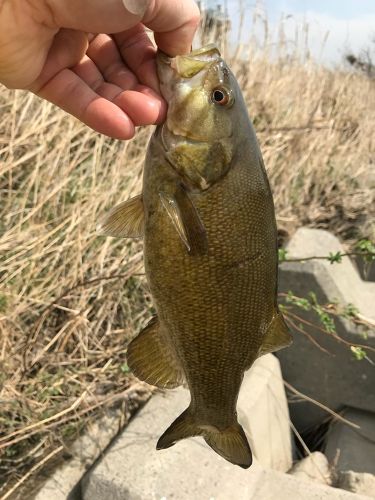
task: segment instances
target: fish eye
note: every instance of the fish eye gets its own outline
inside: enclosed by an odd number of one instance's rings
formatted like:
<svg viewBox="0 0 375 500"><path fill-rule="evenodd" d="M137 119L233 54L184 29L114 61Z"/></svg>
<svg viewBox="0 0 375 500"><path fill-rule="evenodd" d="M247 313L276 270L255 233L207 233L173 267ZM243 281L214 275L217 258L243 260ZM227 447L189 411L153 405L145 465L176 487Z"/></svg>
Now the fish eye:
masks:
<svg viewBox="0 0 375 500"><path fill-rule="evenodd" d="M231 92L226 89L222 87L219 87L212 90L212 101L216 104L223 106L225 106L229 104L232 104L233 100L231 93Z"/></svg>

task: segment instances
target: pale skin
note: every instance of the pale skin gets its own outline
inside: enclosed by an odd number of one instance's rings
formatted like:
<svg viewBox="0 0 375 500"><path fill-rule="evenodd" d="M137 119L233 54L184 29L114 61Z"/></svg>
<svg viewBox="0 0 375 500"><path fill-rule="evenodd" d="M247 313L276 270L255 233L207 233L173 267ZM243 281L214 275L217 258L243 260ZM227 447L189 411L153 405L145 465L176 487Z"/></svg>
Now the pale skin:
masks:
<svg viewBox="0 0 375 500"><path fill-rule="evenodd" d="M57 105L95 130L111 137L121 139L129 139L134 136L136 126L160 123L165 119L166 104L160 95L155 63L156 50L146 33L145 27L152 30L158 47L170 56L188 53L199 21L199 9L193 0L0 0L0 83L10 88L26 89Z"/></svg>

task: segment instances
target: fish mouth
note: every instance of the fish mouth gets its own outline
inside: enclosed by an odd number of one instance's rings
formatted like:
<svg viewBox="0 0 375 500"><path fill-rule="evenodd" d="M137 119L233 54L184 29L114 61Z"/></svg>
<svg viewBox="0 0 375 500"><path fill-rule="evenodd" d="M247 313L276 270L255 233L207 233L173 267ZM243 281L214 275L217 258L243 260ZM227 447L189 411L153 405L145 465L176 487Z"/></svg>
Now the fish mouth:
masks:
<svg viewBox="0 0 375 500"><path fill-rule="evenodd" d="M166 123L161 126L157 132L160 138L163 148L167 152L174 148L182 144L197 145L201 145L208 144L208 141L204 141L193 139L186 135L176 134L169 129Z"/></svg>
<svg viewBox="0 0 375 500"><path fill-rule="evenodd" d="M199 145L210 144L210 141L204 141L197 139L195 139L187 135L177 134L169 129L166 122L157 129L156 133L159 137L164 150L167 152L177 146L182 144L195 145ZM233 131L229 136L220 138L222 140L230 140L233 136ZM219 137L218 142L221 141Z"/></svg>
<svg viewBox="0 0 375 500"><path fill-rule="evenodd" d="M204 69L208 65L221 58L221 54L216 44L211 43L201 48L192 51L186 55L179 55L174 57L170 57L161 51L158 51L157 56L157 62L159 70L159 77L163 67L168 66L177 73L180 78L192 78Z"/></svg>

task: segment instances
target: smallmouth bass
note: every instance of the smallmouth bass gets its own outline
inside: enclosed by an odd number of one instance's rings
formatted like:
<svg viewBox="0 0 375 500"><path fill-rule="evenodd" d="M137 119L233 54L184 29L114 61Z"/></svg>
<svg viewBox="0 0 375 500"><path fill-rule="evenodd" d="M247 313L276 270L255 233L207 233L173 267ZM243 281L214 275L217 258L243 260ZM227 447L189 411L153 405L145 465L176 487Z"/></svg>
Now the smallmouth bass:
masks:
<svg viewBox="0 0 375 500"><path fill-rule="evenodd" d="M160 388L173 388L185 383L190 391L191 401L189 406L162 435L157 444L158 449L168 448L181 439L193 436L202 436L209 446L225 459L244 468L251 466L252 454L245 434L237 419L236 404L244 373L259 356L275 351L292 343L290 334L277 305L277 234L273 200L258 143L237 81L214 45L208 45L187 55L170 58L159 52L157 59L161 91L169 105L166 122L157 128L149 144L145 163L142 194L115 207L104 220L100 229L102 233L117 237L143 237L145 269L157 314L128 347L128 365L137 377Z"/></svg>

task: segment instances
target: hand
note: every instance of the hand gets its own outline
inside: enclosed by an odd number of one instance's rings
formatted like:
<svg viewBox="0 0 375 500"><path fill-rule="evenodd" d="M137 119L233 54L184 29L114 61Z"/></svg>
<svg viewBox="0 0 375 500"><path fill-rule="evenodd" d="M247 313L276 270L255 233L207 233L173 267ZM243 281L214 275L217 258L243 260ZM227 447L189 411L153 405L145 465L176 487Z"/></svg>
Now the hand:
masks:
<svg viewBox="0 0 375 500"><path fill-rule="evenodd" d="M115 138L126 139L133 137L136 126L159 123L165 119L166 104L159 94L159 88L155 60L156 51L146 33L145 26L154 32L155 40L160 49L172 56L189 52L199 20L199 9L193 0L0 0L0 82L10 88L27 89L57 105L97 131Z"/></svg>

